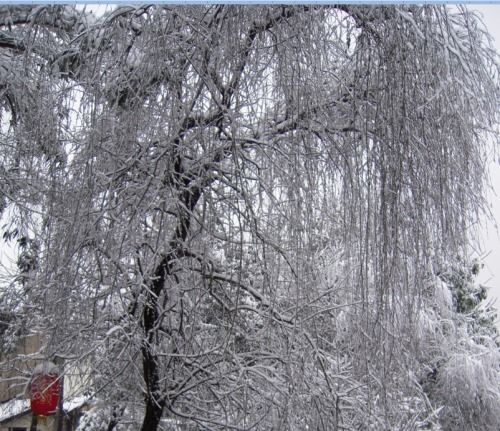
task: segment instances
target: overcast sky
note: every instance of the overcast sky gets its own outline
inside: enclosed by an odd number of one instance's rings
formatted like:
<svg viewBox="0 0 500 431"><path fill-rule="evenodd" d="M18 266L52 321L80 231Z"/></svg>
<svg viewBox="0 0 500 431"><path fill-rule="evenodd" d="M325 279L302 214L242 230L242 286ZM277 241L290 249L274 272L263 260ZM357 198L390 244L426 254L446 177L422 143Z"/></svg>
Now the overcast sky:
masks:
<svg viewBox="0 0 500 431"><path fill-rule="evenodd" d="M500 228L500 166L498 162L492 160L490 166L490 173L493 189L488 196L494 218L494 220L484 222L481 230L482 236L482 253L488 254L484 261L485 267L480 276L480 282L490 287L489 296L496 301L497 309L500 309L500 234L496 227L498 225ZM483 15L483 21L494 40L496 49L500 54L500 4L490 4L488 5L469 5L469 8L477 10ZM500 319L498 325L500 328Z"/></svg>

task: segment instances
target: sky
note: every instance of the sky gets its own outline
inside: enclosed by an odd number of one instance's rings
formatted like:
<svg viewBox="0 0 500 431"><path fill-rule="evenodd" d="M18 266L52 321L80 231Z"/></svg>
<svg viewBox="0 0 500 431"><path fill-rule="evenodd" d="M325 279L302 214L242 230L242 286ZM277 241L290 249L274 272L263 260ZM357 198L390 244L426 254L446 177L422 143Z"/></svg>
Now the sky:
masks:
<svg viewBox="0 0 500 431"><path fill-rule="evenodd" d="M492 188L488 194L488 202L493 216L491 220L484 219L480 230L481 238L481 248L477 253L484 255L483 263L485 265L479 276L479 282L490 288L488 295L495 303L497 310L500 310L500 163L496 160L492 160L489 167L489 171ZM498 53L500 53L500 4L487 4L483 5L470 5L469 9L478 10L482 15L483 22L491 36L494 38L494 44ZM500 312L497 324L500 330Z"/></svg>

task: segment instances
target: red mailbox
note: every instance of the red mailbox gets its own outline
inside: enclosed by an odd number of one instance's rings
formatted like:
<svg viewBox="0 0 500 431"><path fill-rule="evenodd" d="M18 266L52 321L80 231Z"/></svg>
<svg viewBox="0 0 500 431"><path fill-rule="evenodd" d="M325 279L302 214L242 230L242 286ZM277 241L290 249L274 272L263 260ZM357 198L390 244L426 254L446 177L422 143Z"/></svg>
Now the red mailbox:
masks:
<svg viewBox="0 0 500 431"><path fill-rule="evenodd" d="M41 416L47 416L55 413L59 402L60 390L60 377L57 368L54 364L47 363L35 368L31 382L30 388L31 390L31 409L34 415Z"/></svg>

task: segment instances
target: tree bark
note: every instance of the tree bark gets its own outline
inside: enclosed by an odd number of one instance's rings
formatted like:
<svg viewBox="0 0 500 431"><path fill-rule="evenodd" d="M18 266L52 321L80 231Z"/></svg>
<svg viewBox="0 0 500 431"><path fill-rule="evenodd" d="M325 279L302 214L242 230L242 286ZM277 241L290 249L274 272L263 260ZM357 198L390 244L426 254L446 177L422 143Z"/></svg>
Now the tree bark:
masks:
<svg viewBox="0 0 500 431"><path fill-rule="evenodd" d="M160 305L158 300L163 290L168 277L171 272L171 267L181 253L180 249L188 235L191 223L191 215L202 194L201 186L190 187L193 177L182 181L184 190L181 199L184 205L184 209L179 215L176 230L169 244L170 252L164 256L158 265L150 283L150 291L148 295L143 317L143 326L145 337L142 349L143 374L147 389L145 400L146 406L141 431L156 431L160 422L165 404L165 397L160 388L160 372L158 368L159 359L154 350L155 338L156 331L161 324L160 319L162 318L159 309ZM178 181L183 174L181 165L179 162L176 173Z"/></svg>

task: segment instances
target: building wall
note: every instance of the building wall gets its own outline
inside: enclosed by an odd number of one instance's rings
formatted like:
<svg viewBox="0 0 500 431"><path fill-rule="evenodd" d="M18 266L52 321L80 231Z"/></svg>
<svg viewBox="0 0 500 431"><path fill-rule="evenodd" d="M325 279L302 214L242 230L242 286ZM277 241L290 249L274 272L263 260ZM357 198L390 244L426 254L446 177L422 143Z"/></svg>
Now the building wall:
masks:
<svg viewBox="0 0 500 431"><path fill-rule="evenodd" d="M24 428L28 431L30 430L31 422L32 418L31 414L25 414L0 425L0 431L9 431L13 428ZM46 417L38 420L37 427L37 431L54 431L54 421L53 417Z"/></svg>
<svg viewBox="0 0 500 431"><path fill-rule="evenodd" d="M0 431L11 431L15 429L30 431L32 416L29 406L27 387L35 367L43 362L43 357L39 354L42 337L38 334L32 334L21 339L15 351L6 355L2 353L0 347L0 407L18 402L24 399L27 404L20 414L9 415L0 422ZM69 364L64 368L64 400L74 399L82 394L86 381L83 376L81 367ZM63 431L74 431L83 407L81 403L75 406L73 401L73 406L65 407L65 413L63 421ZM55 415L38 418L37 431L53 431L55 427Z"/></svg>
<svg viewBox="0 0 500 431"><path fill-rule="evenodd" d="M22 339L14 352L7 355L0 354L0 403L24 394L25 390L33 369L40 361L40 359L37 354L40 348L41 340L39 334L30 334Z"/></svg>

